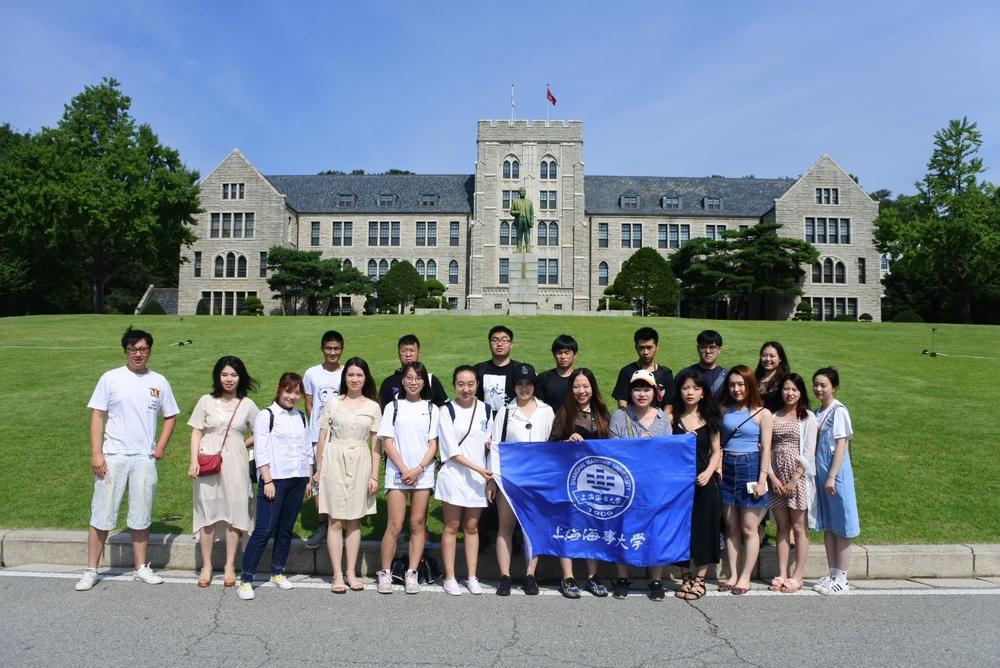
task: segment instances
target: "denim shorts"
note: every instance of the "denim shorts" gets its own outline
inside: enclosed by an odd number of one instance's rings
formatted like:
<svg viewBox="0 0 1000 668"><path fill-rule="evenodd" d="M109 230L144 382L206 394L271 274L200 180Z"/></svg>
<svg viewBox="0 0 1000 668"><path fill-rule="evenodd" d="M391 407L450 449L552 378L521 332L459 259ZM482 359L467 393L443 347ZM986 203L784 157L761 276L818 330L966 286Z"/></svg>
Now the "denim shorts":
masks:
<svg viewBox="0 0 1000 668"><path fill-rule="evenodd" d="M127 525L130 529L140 530L147 529L151 525L152 507L158 480L156 461L151 455L140 455L110 454L105 456L107 471L103 480L95 476L95 483L90 524L97 529L109 531L115 528L122 499L127 487L129 494Z"/></svg>
<svg viewBox="0 0 1000 668"><path fill-rule="evenodd" d="M760 457L759 452L755 451L744 454L737 454L723 453L721 494L724 505L743 508L766 508L768 504L768 493L757 499L751 494L747 492L747 483L759 481Z"/></svg>

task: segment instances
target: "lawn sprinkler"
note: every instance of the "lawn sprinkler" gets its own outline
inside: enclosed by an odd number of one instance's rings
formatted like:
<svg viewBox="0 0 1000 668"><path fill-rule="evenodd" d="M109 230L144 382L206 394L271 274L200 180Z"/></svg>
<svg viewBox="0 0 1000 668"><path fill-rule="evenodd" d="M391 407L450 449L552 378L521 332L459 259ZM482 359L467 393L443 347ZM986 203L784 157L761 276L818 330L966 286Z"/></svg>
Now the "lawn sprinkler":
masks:
<svg viewBox="0 0 1000 668"><path fill-rule="evenodd" d="M180 341L169 345L174 346L181 346L190 345L194 342L191 339L185 340L184 335L184 331L183 318L180 318L181 336Z"/></svg>
<svg viewBox="0 0 1000 668"><path fill-rule="evenodd" d="M928 354L932 357L936 357L937 353L935 351L935 338L936 328L932 328L932 345L930 351L926 350L922 350L923 354Z"/></svg>

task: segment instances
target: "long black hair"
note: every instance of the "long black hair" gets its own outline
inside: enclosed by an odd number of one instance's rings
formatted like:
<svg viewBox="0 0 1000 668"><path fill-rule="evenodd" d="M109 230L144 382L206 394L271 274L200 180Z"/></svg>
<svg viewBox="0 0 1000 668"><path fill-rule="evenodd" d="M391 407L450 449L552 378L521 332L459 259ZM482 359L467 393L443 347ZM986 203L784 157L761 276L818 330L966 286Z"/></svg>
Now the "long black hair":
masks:
<svg viewBox="0 0 1000 668"><path fill-rule="evenodd" d="M697 406L697 411L702 420L708 425L710 433L722 433L722 420L720 410L713 397L711 389L701 373L696 370L688 370L680 373L675 379L675 393L672 401L673 415L673 425L678 424L685 410L685 405L681 393L681 389L688 380L692 381L702 390L703 395Z"/></svg>
<svg viewBox="0 0 1000 668"><path fill-rule="evenodd" d="M233 356L224 356L219 359L216 364L213 371L213 382L214 388L211 395L216 398L221 397L224 392L220 379L221 373L225 367L230 366L237 374L239 378L236 390L237 397L241 399L246 397L249 392L256 392L258 385L257 381L250 376L243 362L240 358Z"/></svg>
<svg viewBox="0 0 1000 668"><path fill-rule="evenodd" d="M774 348L778 355L780 360L774 374L773 379L769 387L773 389L774 382L780 380L790 373L790 367L787 356L783 347L778 341L769 341L762 344L759 355L768 347ZM758 364L754 373L756 380L761 381L767 373L759 360L758 355Z"/></svg>
<svg viewBox="0 0 1000 668"><path fill-rule="evenodd" d="M368 365L364 359L360 357L352 357L343 364L339 394L344 397L348 392L347 377L347 370L351 367L356 367L364 373L365 377L361 392L363 396L379 404L379 398L375 382Z"/></svg>
<svg viewBox="0 0 1000 668"><path fill-rule="evenodd" d="M592 392L590 407L597 433L597 438L610 438L610 431L609 427L610 417L609 412L599 390L596 378L590 369L584 368L574 369L569 377L568 382L569 389L563 406L559 408L554 418L552 432L568 435L572 434L577 418L581 412L572 390L575 380L581 375L585 377L590 384Z"/></svg>

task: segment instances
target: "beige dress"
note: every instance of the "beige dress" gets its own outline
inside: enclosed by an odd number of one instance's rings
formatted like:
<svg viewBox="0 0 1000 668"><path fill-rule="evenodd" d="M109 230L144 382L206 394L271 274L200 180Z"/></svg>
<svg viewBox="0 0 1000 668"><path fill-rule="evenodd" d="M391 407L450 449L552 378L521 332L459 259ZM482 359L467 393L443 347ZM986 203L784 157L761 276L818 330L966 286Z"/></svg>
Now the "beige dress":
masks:
<svg viewBox="0 0 1000 668"><path fill-rule="evenodd" d="M191 427L204 431L199 454L208 455L222 452L222 468L218 474L199 477L194 480L193 499L193 525L196 532L201 528L223 521L242 531L252 532L254 524L253 519L255 504L248 472L249 456L245 442L247 431L251 430L259 410L252 400L245 398L239 403L234 416L232 411L223 410L218 400L210 395L204 395L198 402L188 423ZM232 423L224 444L223 439L232 416Z"/></svg>
<svg viewBox="0 0 1000 668"><path fill-rule="evenodd" d="M352 412L343 404L339 395L327 401L319 421L320 430L326 429L329 433L324 448L319 485L319 512L335 519L357 519L376 513L376 494L368 495L368 482L372 474L372 452L370 442L379 428L382 416L381 409L377 403L368 399L358 411Z"/></svg>

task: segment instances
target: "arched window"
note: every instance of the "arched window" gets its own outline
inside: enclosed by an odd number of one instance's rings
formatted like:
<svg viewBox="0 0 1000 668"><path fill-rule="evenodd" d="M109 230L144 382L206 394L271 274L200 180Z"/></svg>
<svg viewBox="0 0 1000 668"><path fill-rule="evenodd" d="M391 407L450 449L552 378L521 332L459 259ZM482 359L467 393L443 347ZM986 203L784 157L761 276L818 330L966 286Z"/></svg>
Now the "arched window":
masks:
<svg viewBox="0 0 1000 668"><path fill-rule="evenodd" d="M432 259L427 261L427 280L436 280L436 261Z"/></svg>
<svg viewBox="0 0 1000 668"><path fill-rule="evenodd" d="M449 264L449 284L458 284L459 280L459 266L457 260L452 260Z"/></svg>
<svg viewBox="0 0 1000 668"><path fill-rule="evenodd" d="M548 179L548 161L543 160L540 165L540 179Z"/></svg>
<svg viewBox="0 0 1000 668"><path fill-rule="evenodd" d="M822 283L822 264L818 262L813 265L812 274L812 283Z"/></svg>
<svg viewBox="0 0 1000 668"><path fill-rule="evenodd" d="M372 259L368 261L367 268L367 273L370 278L374 278L377 274L377 265L376 260Z"/></svg>
<svg viewBox="0 0 1000 668"><path fill-rule="evenodd" d="M215 259L215 271L214 273L215 277L224 277L224 261L222 256L217 256Z"/></svg>
<svg viewBox="0 0 1000 668"><path fill-rule="evenodd" d="M599 285L605 286L609 284L609 268L606 262L602 261L599 265L598 272L599 281Z"/></svg>
<svg viewBox="0 0 1000 668"><path fill-rule="evenodd" d="M500 246L506 246L510 245L510 224L506 221L502 221L500 227Z"/></svg>
<svg viewBox="0 0 1000 668"><path fill-rule="evenodd" d="M244 256L240 256L237 261L237 277L242 278L246 278L247 274L247 261Z"/></svg>
<svg viewBox="0 0 1000 668"><path fill-rule="evenodd" d="M843 262L837 262L835 266L835 283L842 284L846 283L846 268Z"/></svg>
<svg viewBox="0 0 1000 668"><path fill-rule="evenodd" d="M511 164L511 178L515 179L519 179L519 162L515 159Z"/></svg>
<svg viewBox="0 0 1000 668"><path fill-rule="evenodd" d="M505 160L503 164L503 170L502 174L504 179L509 179L511 176L511 165L509 160Z"/></svg>
<svg viewBox="0 0 1000 668"><path fill-rule="evenodd" d="M833 275L833 263L832 259L827 258L824 262L824 283L833 283L834 278Z"/></svg>
<svg viewBox="0 0 1000 668"><path fill-rule="evenodd" d="M342 268L347 269L354 267L350 259L345 259L342 263Z"/></svg>
<svg viewBox="0 0 1000 668"><path fill-rule="evenodd" d="M538 229L537 246L543 246L547 245L547 226L545 222L539 221L538 225Z"/></svg>
<svg viewBox="0 0 1000 668"><path fill-rule="evenodd" d="M234 253L229 253L226 257L226 277L230 278L235 277L236 259Z"/></svg>
<svg viewBox="0 0 1000 668"><path fill-rule="evenodd" d="M380 278L384 277L388 271L389 267L387 260L383 259L379 261L379 272L378 274Z"/></svg>
<svg viewBox="0 0 1000 668"><path fill-rule="evenodd" d="M423 260L417 260L415 264L416 271L422 278L426 278L425 275L425 265Z"/></svg>
<svg viewBox="0 0 1000 668"><path fill-rule="evenodd" d="M398 264L398 260L397 259L393 259L390 263L390 269Z"/></svg>
<svg viewBox="0 0 1000 668"><path fill-rule="evenodd" d="M559 241L558 235L559 233L559 228L557 222L550 222L548 232L548 245L553 246L558 245Z"/></svg>
<svg viewBox="0 0 1000 668"><path fill-rule="evenodd" d="M557 165L554 160L549 162L549 179L557 179Z"/></svg>

